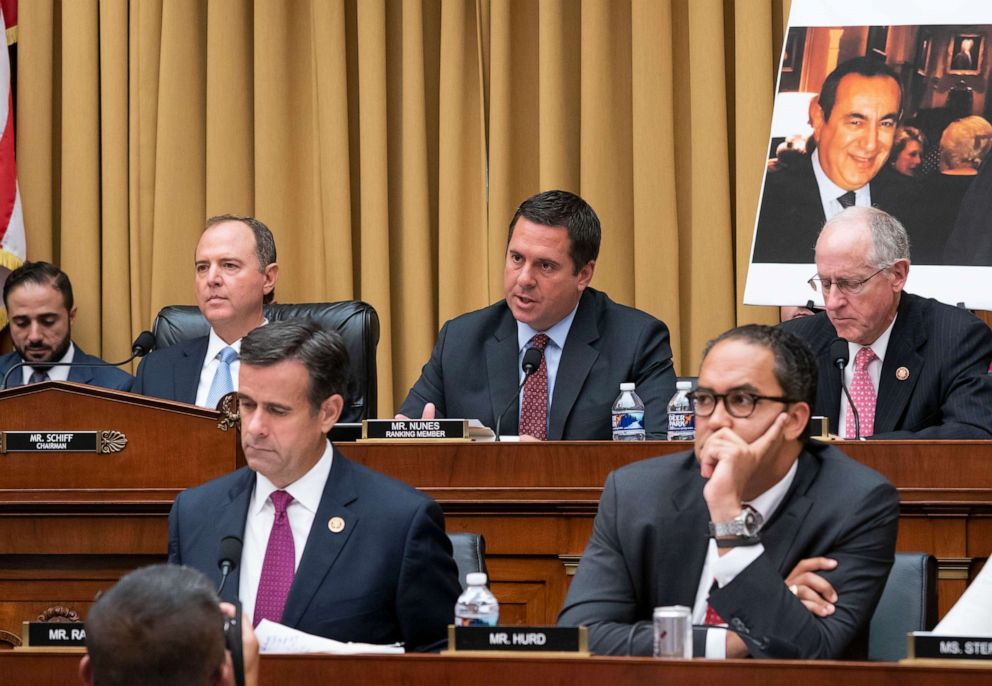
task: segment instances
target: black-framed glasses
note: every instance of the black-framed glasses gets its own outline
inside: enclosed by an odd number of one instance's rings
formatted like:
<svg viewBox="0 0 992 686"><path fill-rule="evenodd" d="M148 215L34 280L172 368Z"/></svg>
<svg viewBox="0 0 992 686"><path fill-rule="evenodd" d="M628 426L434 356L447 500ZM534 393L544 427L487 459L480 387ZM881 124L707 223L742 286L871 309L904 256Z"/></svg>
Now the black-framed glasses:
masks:
<svg viewBox="0 0 992 686"><path fill-rule="evenodd" d="M763 400L778 402L788 404L799 401L786 397L777 397L760 395L741 390L732 390L724 394L719 394L703 390L689 392L688 397L694 402L695 415L708 418L715 411L717 402L722 400L726 411L733 417L741 419L749 418L753 413L758 403Z"/></svg>
<svg viewBox="0 0 992 686"><path fill-rule="evenodd" d="M834 286L843 293L847 295L857 295L863 291L866 283L889 267L884 267L862 280L845 279L841 278L837 279L821 278L815 275L808 280L807 282L814 291L819 291L825 294Z"/></svg>

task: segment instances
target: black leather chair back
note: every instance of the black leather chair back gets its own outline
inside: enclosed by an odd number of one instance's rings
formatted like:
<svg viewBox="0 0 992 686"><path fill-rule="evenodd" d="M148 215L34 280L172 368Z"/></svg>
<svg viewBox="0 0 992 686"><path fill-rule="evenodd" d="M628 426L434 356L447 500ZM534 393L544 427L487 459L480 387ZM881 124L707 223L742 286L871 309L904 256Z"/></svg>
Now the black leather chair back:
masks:
<svg viewBox="0 0 992 686"><path fill-rule="evenodd" d="M264 305L265 315L270 322L301 318L312 320L328 330L335 331L342 336L349 354L351 369L351 389L339 422L354 422L377 416L377 383L376 350L380 334L378 316L373 307L361 301L343 301L332 303L282 304ZM210 326L196 306L167 306L160 311L152 327L157 348L208 335Z"/></svg>
<svg viewBox="0 0 992 686"><path fill-rule="evenodd" d="M937 563L934 557L926 553L896 553L894 563L882 595L870 623L868 659L875 661L897 661L907 656L907 633L914 631L929 631L937 624Z"/></svg>
<svg viewBox="0 0 992 686"><path fill-rule="evenodd" d="M466 585L466 577L468 573L480 572L487 573L485 561L485 539L481 534L462 532L448 533L453 547L453 554L458 570L460 586L464 592Z"/></svg>

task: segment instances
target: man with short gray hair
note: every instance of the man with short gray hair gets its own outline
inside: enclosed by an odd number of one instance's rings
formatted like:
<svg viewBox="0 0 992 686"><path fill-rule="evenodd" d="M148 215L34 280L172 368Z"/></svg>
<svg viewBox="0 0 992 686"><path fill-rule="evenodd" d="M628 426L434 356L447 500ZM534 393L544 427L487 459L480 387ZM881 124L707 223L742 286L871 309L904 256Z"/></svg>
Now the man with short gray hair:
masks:
<svg viewBox="0 0 992 686"><path fill-rule="evenodd" d="M780 326L807 340L819 358L820 381L814 413L829 417L831 432L846 438L986 439L992 437L992 378L987 374L992 356L992 331L970 312L903 291L910 270L910 248L906 230L898 220L880 209L855 206L840 213L825 225L816 244L816 274L809 280L812 288L823 293L825 313L786 322ZM854 400L858 422L844 395L832 348L838 337L848 341L848 362L844 370L844 381Z"/></svg>

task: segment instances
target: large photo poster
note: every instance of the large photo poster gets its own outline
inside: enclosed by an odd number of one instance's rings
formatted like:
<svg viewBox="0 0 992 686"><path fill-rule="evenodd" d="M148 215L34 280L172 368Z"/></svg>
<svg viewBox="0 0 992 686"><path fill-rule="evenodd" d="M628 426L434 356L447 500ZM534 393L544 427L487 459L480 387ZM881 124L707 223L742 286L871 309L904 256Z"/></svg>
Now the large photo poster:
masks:
<svg viewBox="0 0 992 686"><path fill-rule="evenodd" d="M912 268L906 290L975 309L992 309L992 107L992 2L877 1L873 2L794 0L782 53L768 151L744 299L746 304L796 306L823 303L806 282L815 274L814 245L824 222L851 205L879 207L898 218L908 230Z"/></svg>

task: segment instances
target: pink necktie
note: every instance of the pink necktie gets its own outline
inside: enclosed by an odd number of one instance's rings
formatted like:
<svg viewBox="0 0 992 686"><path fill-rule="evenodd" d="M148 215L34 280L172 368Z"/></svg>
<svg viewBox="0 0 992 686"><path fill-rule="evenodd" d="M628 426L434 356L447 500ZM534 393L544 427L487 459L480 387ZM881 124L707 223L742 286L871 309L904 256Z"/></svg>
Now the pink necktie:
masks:
<svg viewBox="0 0 992 686"><path fill-rule="evenodd" d="M295 573L295 548L291 529L286 510L293 498L287 491L278 490L269 495L276 511L264 558L256 599L253 626L257 626L263 618L276 622L281 622L284 608Z"/></svg>
<svg viewBox="0 0 992 686"><path fill-rule="evenodd" d="M873 433L876 402L876 392L868 373L868 364L877 357L870 347L862 347L855 356L853 378L849 389L860 420L860 437L871 437ZM847 438L855 438L855 425L853 412L850 405L848 405L845 418Z"/></svg>
<svg viewBox="0 0 992 686"><path fill-rule="evenodd" d="M540 440L545 440L547 434L548 382L547 367L543 353L540 363L536 371L527 380L524 386L520 414L519 435L529 435ZM550 340L546 334L537 334L531 340L531 347L544 351Z"/></svg>

